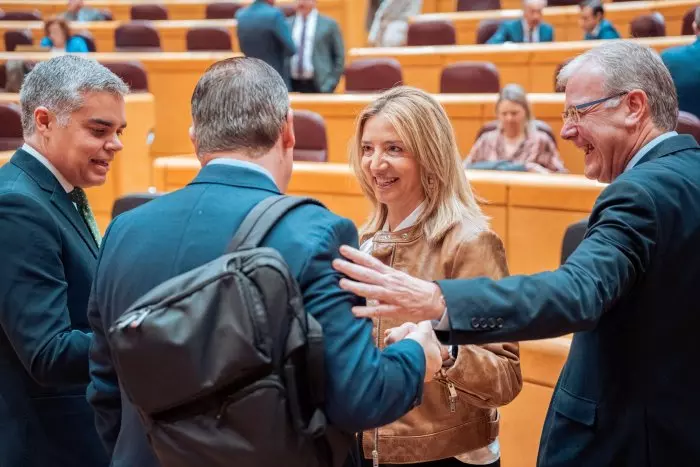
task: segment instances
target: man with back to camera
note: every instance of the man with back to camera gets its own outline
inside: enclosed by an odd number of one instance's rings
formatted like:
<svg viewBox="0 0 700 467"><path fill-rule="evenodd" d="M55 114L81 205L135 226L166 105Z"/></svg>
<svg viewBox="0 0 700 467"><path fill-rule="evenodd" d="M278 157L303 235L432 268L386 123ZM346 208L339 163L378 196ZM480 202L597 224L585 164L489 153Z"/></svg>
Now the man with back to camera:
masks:
<svg viewBox="0 0 700 467"><path fill-rule="evenodd" d="M20 91L24 144L0 170L0 247L3 251L0 276L0 465L10 467L96 467L108 465L107 457L95 430L93 413L85 399L85 389L89 381L88 364L90 334L86 311L100 237L83 189L104 184L111 163L122 146L119 138L126 124L124 101L128 88L117 76L93 60L67 55L39 63L27 76Z"/></svg>
<svg viewBox="0 0 700 467"><path fill-rule="evenodd" d="M549 24L542 21L543 15L543 11L547 4L547 0L523 0L523 17L518 19L503 22L495 33L487 42L489 44L501 44L509 42L516 43L527 43L550 42L554 41L554 28Z"/></svg>
<svg viewBox="0 0 700 467"><path fill-rule="evenodd" d="M696 336L700 323L697 302L700 277L700 147L692 137L675 133L679 107L670 74L655 51L630 41L611 41L579 56L563 68L557 80L566 87L566 108L561 135L585 152L585 177L610 184L599 196L591 213L584 240L560 268L555 271L516 276L497 281L485 279L424 282L390 269L356 250L343 247L344 254L359 265L338 260L336 267L360 282L341 280L341 287L382 303L378 306L355 308L357 316L400 316L410 321L433 319L439 338L453 344L481 344L490 342L540 339L575 333L566 364L556 385L541 437L538 466L657 467L700 465L697 421L700 416L700 404L694 388L700 387L700 375L695 369ZM413 326L408 324L394 333L399 337Z"/></svg>
<svg viewBox="0 0 700 467"><path fill-rule="evenodd" d="M99 432L112 453L113 467L158 466L134 406L121 394L105 331L140 297L160 283L221 256L246 215L262 200L285 191L292 173L294 134L288 92L280 76L261 60L243 56L216 63L201 77L192 96L192 140L203 169L189 185L116 218L107 230L101 250L88 313L95 336L90 356L92 381L87 395L97 414ZM374 344L371 321L355 319L350 310L360 299L337 286L340 275L330 267L341 243L357 244L357 232L352 223L319 206L306 205L289 212L271 231L261 245L278 249L300 286L306 311L316 318L323 328L326 366L326 414L331 424L349 434L396 420L420 402L424 377L430 378L442 365L439 347L429 326L382 352Z"/></svg>

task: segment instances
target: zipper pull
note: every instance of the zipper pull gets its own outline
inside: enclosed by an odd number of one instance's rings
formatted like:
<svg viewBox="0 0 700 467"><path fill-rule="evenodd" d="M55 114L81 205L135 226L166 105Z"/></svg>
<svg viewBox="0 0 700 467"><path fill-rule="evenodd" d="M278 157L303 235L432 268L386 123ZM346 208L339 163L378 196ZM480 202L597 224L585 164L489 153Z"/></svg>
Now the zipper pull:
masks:
<svg viewBox="0 0 700 467"><path fill-rule="evenodd" d="M379 461L378 452L376 449L372 451L372 463L373 467L379 467Z"/></svg>
<svg viewBox="0 0 700 467"><path fill-rule="evenodd" d="M146 309L142 310L136 318L128 324L129 328L133 329L137 328L142 324L146 317L150 314L151 310L150 308L144 308Z"/></svg>
<svg viewBox="0 0 700 467"><path fill-rule="evenodd" d="M454 385L451 381L447 381L447 387L449 392L449 396L450 412L455 413L456 411L457 393L456 389Z"/></svg>

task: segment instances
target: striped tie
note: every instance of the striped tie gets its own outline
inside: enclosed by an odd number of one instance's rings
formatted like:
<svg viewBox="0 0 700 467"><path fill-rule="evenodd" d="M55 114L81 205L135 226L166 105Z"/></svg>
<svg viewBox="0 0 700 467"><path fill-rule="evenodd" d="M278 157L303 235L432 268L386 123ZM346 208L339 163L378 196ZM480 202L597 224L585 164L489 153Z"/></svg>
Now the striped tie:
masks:
<svg viewBox="0 0 700 467"><path fill-rule="evenodd" d="M88 201L85 191L81 187L77 187L72 191L70 193L70 198L75 204L78 211L88 227L98 246L101 244L101 235L90 207Z"/></svg>

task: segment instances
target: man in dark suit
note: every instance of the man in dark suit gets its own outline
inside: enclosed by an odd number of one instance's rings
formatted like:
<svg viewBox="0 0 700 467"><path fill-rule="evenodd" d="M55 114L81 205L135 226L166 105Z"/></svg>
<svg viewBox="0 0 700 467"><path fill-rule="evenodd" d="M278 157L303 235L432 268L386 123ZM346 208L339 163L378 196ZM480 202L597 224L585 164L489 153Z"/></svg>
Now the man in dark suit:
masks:
<svg viewBox="0 0 700 467"><path fill-rule="evenodd" d="M238 41L242 52L247 56L261 59L278 72L283 78L289 90L291 87L288 59L296 53L296 48L284 15L280 9L274 7L275 0L255 0L251 5L236 12Z"/></svg>
<svg viewBox="0 0 700 467"><path fill-rule="evenodd" d="M87 396L97 412L99 430L104 440L113 450L113 466L144 467L157 465L135 409L120 392L105 332L134 301L160 283L221 256L245 216L261 200L284 191L291 175L294 134L287 90L278 74L262 61L248 57L230 59L216 64L199 80L192 99L192 139L203 168L196 178L187 186L116 218L106 233L98 263L88 315L95 334L90 358L92 379ZM341 243L357 244L357 233L352 223L318 206L306 205L292 211L275 226L262 244L279 250L299 284L306 310L322 325L326 350L326 414L333 425L349 433L388 423L410 410L421 398L424 375L430 377L442 366L437 341L426 340L433 334L430 328L414 335L415 340L380 351L374 345L371 322L353 318L351 308L359 299L338 287L339 276L330 265Z"/></svg>
<svg viewBox="0 0 700 467"><path fill-rule="evenodd" d="M93 414L85 399L85 389L89 380L88 359L90 336L86 310L99 244L99 233L82 188L103 184L113 157L122 147L118 137L125 125L124 96L129 89L118 77L96 62L74 56L63 56L39 63L25 79L20 94L25 145L0 170L0 248L3 252L0 277L0 465L10 467L98 467L107 465L107 457L95 430Z"/></svg>
<svg viewBox="0 0 700 467"><path fill-rule="evenodd" d="M497 31L487 42L489 44L501 44L509 42L516 43L525 43L552 42L554 39L554 30L551 25L542 21L543 11L547 4L546 0L523 0L523 17L519 19L503 22Z"/></svg>
<svg viewBox="0 0 700 467"><path fill-rule="evenodd" d="M695 42L688 45L669 48L661 52L661 57L670 72L677 90L680 110L686 111L692 113L700 118L700 7L696 7L693 25L693 29L697 37Z"/></svg>
<svg viewBox="0 0 700 467"><path fill-rule="evenodd" d="M620 39L620 35L611 22L605 19L605 14L603 4L598 0L587 0L580 4L580 13L579 22L584 32L584 40Z"/></svg>
<svg viewBox="0 0 700 467"><path fill-rule="evenodd" d="M289 25L297 52L290 60L291 81L292 91L306 93L333 93L344 71L345 55L343 39L336 21L319 13L316 7L316 0L297 0L296 6L297 14L289 19Z"/></svg>
<svg viewBox="0 0 700 467"><path fill-rule="evenodd" d="M351 251L348 255L365 266L340 261L336 266L366 284L342 281L343 287L384 304L355 310L359 316L401 315L410 320L433 319L440 338L457 345L547 338L574 332L570 353L554 393L542 435L538 462L539 466L654 467L700 465L697 421L700 416L700 403L695 388L700 387L700 377L694 358L700 319L697 306L700 275L700 148L691 136L676 134L677 102L672 79L655 51L628 41L611 41L574 59L559 75L560 84L565 85L567 109L561 135L585 151L586 177L610 183L594 205L584 240L558 270L527 276L514 276L496 282L485 278L428 283L383 267L360 253Z"/></svg>

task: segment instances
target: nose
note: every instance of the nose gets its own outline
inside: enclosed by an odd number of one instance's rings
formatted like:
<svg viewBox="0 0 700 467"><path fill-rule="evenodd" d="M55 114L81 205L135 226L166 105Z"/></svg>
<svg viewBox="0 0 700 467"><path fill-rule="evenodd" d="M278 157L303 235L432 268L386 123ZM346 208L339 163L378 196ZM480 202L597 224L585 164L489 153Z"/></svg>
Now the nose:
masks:
<svg viewBox="0 0 700 467"><path fill-rule="evenodd" d="M562 127L560 134L561 138L567 140L574 139L578 134L576 125L566 121Z"/></svg>
<svg viewBox="0 0 700 467"><path fill-rule="evenodd" d="M383 153L381 149L377 148L374 152L371 159L370 166L370 171L375 172L380 171L386 168L386 161Z"/></svg>
<svg viewBox="0 0 700 467"><path fill-rule="evenodd" d="M106 143L105 149L109 151L114 152L121 151L124 147L120 139L119 135L115 134L113 138Z"/></svg>

